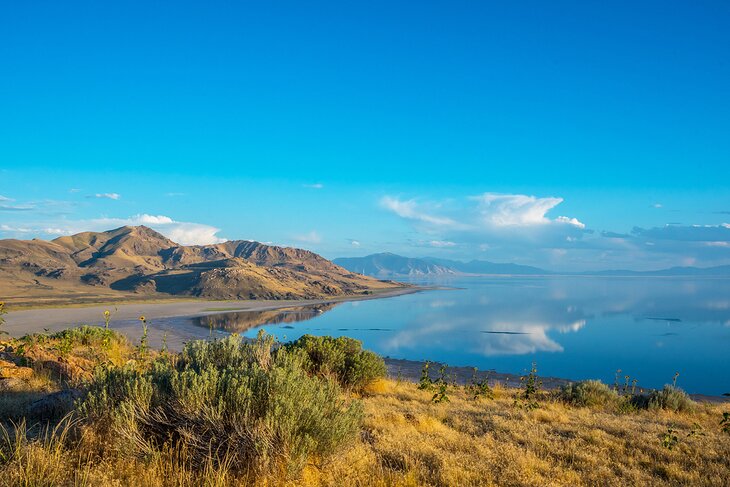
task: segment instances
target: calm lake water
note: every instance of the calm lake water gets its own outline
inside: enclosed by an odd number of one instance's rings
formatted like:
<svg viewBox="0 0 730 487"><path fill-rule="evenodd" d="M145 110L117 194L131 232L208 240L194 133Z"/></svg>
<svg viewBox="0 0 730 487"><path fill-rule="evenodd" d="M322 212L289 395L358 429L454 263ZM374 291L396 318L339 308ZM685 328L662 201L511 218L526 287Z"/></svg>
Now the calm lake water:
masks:
<svg viewBox="0 0 730 487"><path fill-rule="evenodd" d="M598 378L611 385L617 369L638 380L639 387L658 387L671 382L675 372L679 372L678 385L693 393L718 394L730 392L730 279L608 278L564 277L560 278L473 278L423 283L451 286L459 289L429 291L392 298L288 310L228 313L196 319L199 325L254 336L261 327L283 340L293 340L304 334L348 336L364 341L364 346L385 356L404 359L442 361L450 365L471 366L503 372L522 373L536 361L540 375L577 379Z"/></svg>

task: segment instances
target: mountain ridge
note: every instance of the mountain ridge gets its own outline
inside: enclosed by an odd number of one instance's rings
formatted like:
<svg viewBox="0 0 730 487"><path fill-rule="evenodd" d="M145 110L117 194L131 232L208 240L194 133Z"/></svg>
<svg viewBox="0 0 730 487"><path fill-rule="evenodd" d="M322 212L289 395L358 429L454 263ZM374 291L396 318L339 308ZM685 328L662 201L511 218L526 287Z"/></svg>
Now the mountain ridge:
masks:
<svg viewBox="0 0 730 487"><path fill-rule="evenodd" d="M301 249L273 246L246 240L235 240L217 244L186 246L180 245L146 226L125 226L103 232L84 232L51 240L0 240L0 295L3 299L70 297L93 294L112 295L182 296L203 297L210 299L313 299L334 296L368 294L380 290L402 287L402 284L381 281L350 272L315 253Z"/></svg>
<svg viewBox="0 0 730 487"><path fill-rule="evenodd" d="M333 262L351 271L375 277L409 277L463 275L487 275L491 274L518 275L545 275L553 273L536 267L507 263L495 263L487 261L474 260L467 262L427 257L421 258L410 258L386 252L368 255L364 257L344 258L334 258Z"/></svg>
<svg viewBox="0 0 730 487"><path fill-rule="evenodd" d="M690 276L703 277L730 277L730 265L717 266L704 268L685 266L677 266L665 269L646 271L624 270L607 270L576 272L555 272L531 266L511 263L498 263L481 260L461 261L431 257L415 258L406 257L387 252L372 254L364 257L334 258L333 262L351 271L375 277L403 278L469 275L505 275L536 276L543 275L627 277L654 277Z"/></svg>

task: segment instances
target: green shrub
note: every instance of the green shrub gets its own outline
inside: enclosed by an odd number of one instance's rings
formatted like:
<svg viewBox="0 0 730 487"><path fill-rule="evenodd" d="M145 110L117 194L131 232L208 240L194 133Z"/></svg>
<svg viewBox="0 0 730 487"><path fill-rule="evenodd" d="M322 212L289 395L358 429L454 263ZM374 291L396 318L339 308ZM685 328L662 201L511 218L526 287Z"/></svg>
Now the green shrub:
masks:
<svg viewBox="0 0 730 487"><path fill-rule="evenodd" d="M346 337L320 337L305 335L295 341L286 345L287 350L304 352L304 366L309 373L324 377L331 376L335 378L341 386L350 389L361 390L370 383L377 379L385 376L387 370L383 359L372 352L363 350L361 341Z"/></svg>
<svg viewBox="0 0 730 487"><path fill-rule="evenodd" d="M586 407L606 406L616 403L619 397L617 392L598 380L589 380L580 382L568 384L561 389L560 398L566 402L577 406Z"/></svg>
<svg viewBox="0 0 730 487"><path fill-rule="evenodd" d="M362 421L362 405L358 402L344 403L337 382L307 374L302 363L302 356L281 348L272 353L272 340L261 336L252 343L244 343L238 335L215 341L194 341L187 344L177 359L161 356L145 371L132 366L98 371L87 395L78 408L81 417L105 437L115 440L115 449L120 453L149 457L169 446L179 447L190 453L194 467L203 468L211 460L229 463L241 472L258 472L291 477L299 472L310 458L325 458L336 451L339 446L355 437Z"/></svg>
<svg viewBox="0 0 730 487"><path fill-rule="evenodd" d="M80 345L87 346L98 345L113 340L123 341L122 336L110 329L97 326L81 325L81 326L64 330L50 335L48 338L60 340L63 342L67 342L73 345Z"/></svg>
<svg viewBox="0 0 730 487"><path fill-rule="evenodd" d="M693 410L695 402L690 399L686 392L679 388L669 385L665 385L663 389L651 392L648 397L646 403L646 407L651 410L663 409L677 412Z"/></svg>
<svg viewBox="0 0 730 487"><path fill-rule="evenodd" d="M4 302L0 301L0 335L6 334L8 333L4 330L2 328L5 322L5 318L4 317L7 313Z"/></svg>

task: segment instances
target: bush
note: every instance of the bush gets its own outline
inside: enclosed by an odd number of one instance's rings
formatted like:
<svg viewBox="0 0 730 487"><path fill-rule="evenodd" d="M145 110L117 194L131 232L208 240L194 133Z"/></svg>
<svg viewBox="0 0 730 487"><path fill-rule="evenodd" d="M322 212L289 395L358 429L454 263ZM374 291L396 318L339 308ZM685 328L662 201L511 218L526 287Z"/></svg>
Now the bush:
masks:
<svg viewBox="0 0 730 487"><path fill-rule="evenodd" d="M560 395L561 399L576 406L587 407L605 406L615 404L619 397L617 393L599 380L589 380L581 382L568 384L561 389Z"/></svg>
<svg viewBox="0 0 730 487"><path fill-rule="evenodd" d="M646 403L646 407L651 410L656 410L660 409L669 410L677 412L688 411L692 410L696 403L690 399L686 392L681 389L674 386L665 385L663 389L651 392Z"/></svg>
<svg viewBox="0 0 730 487"><path fill-rule="evenodd" d="M320 337L305 335L286 346L288 350L304 352L304 365L308 372L322 377L333 376L342 387L361 391L369 384L375 380L385 376L387 370L383 359L374 353L362 349L362 342L346 337Z"/></svg>
<svg viewBox="0 0 730 487"><path fill-rule="evenodd" d="M311 457L324 458L336 451L339 446L355 437L362 421L362 408L360 402L344 403L339 386L331 380L309 376L304 369L301 356L281 348L272 353L272 340L262 336L252 343L244 343L238 335L216 341L196 341L188 343L177 359L159 356L146 371L132 367L98 370L87 396L77 409L89 426L105 437L115 439L116 452L150 457L171 446L186 451L195 467L201 469L213 459L233 466L238 472L254 472L289 477L297 474Z"/></svg>

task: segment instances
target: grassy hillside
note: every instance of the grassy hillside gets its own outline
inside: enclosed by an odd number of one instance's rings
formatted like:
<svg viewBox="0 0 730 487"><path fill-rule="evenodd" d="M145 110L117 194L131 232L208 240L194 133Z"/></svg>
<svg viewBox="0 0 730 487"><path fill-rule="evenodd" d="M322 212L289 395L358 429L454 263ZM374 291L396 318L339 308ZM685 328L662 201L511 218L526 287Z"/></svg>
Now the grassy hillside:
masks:
<svg viewBox="0 0 730 487"><path fill-rule="evenodd" d="M456 387L445 377L426 375L420 384L382 377L385 371L381 358L362 350L356 340L307 337L283 347L264 336L249 344L235 336L213 342L192 342L179 354L150 350L144 342L133 344L105 328L84 327L51 335L35 335L0 343L0 485L135 485L148 486L237 485L727 485L730 471L730 436L727 419L721 424L727 406L692 403L681 391L671 388L643 397L588 381L556 393L542 391L538 376L526 376L522 388L510 389L483 380Z"/></svg>

